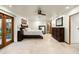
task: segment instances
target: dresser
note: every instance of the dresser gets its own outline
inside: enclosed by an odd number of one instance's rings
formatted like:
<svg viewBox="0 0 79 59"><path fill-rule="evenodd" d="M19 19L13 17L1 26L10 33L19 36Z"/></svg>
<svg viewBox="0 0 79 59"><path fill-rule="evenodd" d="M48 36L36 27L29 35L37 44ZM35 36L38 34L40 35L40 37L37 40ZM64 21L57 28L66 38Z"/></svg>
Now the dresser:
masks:
<svg viewBox="0 0 79 59"><path fill-rule="evenodd" d="M58 41L60 42L64 42L65 41L64 38L64 27L52 27L52 37Z"/></svg>

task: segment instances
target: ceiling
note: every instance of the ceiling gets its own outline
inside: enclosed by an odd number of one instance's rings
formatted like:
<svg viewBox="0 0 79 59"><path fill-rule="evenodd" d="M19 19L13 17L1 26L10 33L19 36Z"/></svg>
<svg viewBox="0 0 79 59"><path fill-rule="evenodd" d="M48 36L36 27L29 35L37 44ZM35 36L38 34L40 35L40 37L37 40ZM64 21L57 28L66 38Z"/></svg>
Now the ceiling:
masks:
<svg viewBox="0 0 79 59"><path fill-rule="evenodd" d="M47 15L45 16L53 16L53 15L62 13L67 12L73 8L77 7L76 6L76 5L11 5L13 6L6 5L2 5L4 6L17 14L23 16L32 15L36 15L37 14L37 10L39 6L40 7L43 13ZM70 8L68 9L64 9L68 6Z"/></svg>

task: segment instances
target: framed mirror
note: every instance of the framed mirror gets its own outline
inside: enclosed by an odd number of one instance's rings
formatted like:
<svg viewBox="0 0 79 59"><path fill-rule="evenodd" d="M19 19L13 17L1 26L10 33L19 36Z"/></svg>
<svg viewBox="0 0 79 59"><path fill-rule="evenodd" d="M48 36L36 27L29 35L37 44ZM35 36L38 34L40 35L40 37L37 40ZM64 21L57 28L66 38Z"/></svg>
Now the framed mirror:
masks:
<svg viewBox="0 0 79 59"><path fill-rule="evenodd" d="M61 18L57 18L56 21L56 26L63 26L63 17L59 17Z"/></svg>

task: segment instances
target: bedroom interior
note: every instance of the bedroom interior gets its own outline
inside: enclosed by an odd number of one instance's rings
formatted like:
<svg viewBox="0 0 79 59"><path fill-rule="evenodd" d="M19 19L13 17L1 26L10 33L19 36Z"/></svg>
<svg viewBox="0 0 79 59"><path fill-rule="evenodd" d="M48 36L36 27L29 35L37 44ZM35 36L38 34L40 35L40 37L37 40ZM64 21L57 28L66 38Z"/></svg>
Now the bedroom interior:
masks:
<svg viewBox="0 0 79 59"><path fill-rule="evenodd" d="M0 48L2 48L4 49L0 50L0 53L79 53L78 51L79 51L78 49L79 41L78 39L75 40L73 39L74 42L73 43L71 42L70 44L70 34L69 30L70 32L69 25L70 27L69 22L69 16L71 16L71 15L79 12L79 6L75 5L10 5L12 6L7 5L3 5L1 6L0 7L0 13L1 11L0 16ZM12 49L12 51L8 52L9 50L7 49ZM22 50L20 49L24 49L24 51ZM10 46L13 45L12 47ZM3 48L4 46L5 48ZM68 7L70 8L67 8ZM4 12L5 11L7 12ZM11 43L13 44L10 44ZM77 44L74 44L75 43Z"/></svg>

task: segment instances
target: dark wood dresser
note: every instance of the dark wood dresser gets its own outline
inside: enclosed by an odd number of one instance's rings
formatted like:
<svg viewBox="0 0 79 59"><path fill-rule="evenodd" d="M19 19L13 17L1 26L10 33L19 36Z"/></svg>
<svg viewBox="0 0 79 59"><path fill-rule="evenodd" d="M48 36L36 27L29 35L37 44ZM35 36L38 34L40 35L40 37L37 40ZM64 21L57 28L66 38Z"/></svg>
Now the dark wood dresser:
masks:
<svg viewBox="0 0 79 59"><path fill-rule="evenodd" d="M52 27L52 37L56 39L56 40L60 42L64 42L65 41L64 38L64 27Z"/></svg>

